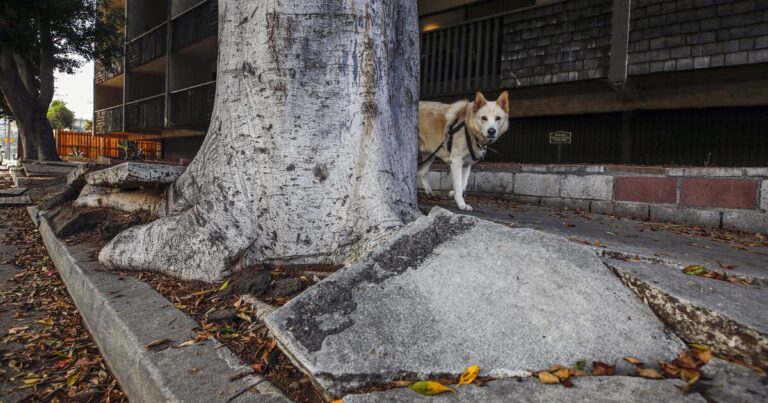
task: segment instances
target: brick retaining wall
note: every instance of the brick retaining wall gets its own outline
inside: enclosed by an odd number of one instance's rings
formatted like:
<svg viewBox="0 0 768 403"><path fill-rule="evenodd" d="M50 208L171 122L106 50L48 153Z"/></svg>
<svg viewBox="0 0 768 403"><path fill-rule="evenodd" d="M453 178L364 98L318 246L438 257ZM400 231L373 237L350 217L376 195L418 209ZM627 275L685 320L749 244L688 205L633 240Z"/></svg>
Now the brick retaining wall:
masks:
<svg viewBox="0 0 768 403"><path fill-rule="evenodd" d="M544 165L480 164L475 166L468 185L468 193L500 196L524 203L544 206L576 208L598 213L682 224L706 226L751 232L768 233L768 168L676 168L606 165ZM450 191L450 176L447 166L434 166L429 178L432 188L437 191Z"/></svg>

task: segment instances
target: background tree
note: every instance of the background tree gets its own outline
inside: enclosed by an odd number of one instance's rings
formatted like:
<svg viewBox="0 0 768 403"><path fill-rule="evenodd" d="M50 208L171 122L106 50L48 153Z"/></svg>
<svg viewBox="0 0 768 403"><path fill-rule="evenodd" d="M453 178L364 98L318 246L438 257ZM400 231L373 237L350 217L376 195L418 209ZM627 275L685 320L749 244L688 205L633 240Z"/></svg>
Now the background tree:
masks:
<svg viewBox="0 0 768 403"><path fill-rule="evenodd" d="M101 250L100 259L107 267L157 271L188 279L215 281L240 268L249 268L262 263L307 264L343 264L358 258L419 215L416 200L419 44L416 2L411 0L329 1L284 0L280 1L219 0L220 24L216 95L211 125L200 151L181 177L166 191L165 216L149 224L124 231Z"/></svg>
<svg viewBox="0 0 768 403"><path fill-rule="evenodd" d="M87 119L83 125L83 130L86 131L92 131L93 127L93 121L89 119Z"/></svg>
<svg viewBox="0 0 768 403"><path fill-rule="evenodd" d="M117 26L120 16L115 12L107 12L103 0L3 0L0 4L0 87L7 109L18 123L24 152L23 159L58 160L51 125L45 115L54 93L54 70L71 74L86 61L97 57L109 60L121 50Z"/></svg>
<svg viewBox="0 0 768 403"><path fill-rule="evenodd" d="M59 129L57 130L71 128L74 122L75 117L74 113L66 106L66 102L59 100L54 100L48 109L47 117L53 129Z"/></svg>

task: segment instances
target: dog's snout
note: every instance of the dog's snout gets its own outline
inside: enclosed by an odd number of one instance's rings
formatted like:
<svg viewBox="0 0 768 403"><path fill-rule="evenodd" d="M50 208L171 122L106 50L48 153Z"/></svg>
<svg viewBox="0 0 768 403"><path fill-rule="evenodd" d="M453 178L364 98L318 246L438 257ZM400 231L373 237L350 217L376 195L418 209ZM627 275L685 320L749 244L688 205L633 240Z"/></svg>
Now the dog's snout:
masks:
<svg viewBox="0 0 768 403"><path fill-rule="evenodd" d="M487 130L488 136L493 137L496 135L496 129L494 128L490 128Z"/></svg>

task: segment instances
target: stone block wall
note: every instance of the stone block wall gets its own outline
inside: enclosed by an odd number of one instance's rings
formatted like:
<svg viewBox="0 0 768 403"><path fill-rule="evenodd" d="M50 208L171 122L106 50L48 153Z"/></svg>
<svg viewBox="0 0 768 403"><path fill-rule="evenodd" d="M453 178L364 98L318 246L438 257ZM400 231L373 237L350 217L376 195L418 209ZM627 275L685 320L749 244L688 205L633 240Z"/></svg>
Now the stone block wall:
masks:
<svg viewBox="0 0 768 403"><path fill-rule="evenodd" d="M477 164L468 184L468 193L503 197L523 203L552 207L581 209L597 213L690 225L696 225L750 232L768 233L768 168L674 168L610 165L547 165ZM451 188L450 174L447 167L437 165L430 174L430 182L434 190L448 192Z"/></svg>

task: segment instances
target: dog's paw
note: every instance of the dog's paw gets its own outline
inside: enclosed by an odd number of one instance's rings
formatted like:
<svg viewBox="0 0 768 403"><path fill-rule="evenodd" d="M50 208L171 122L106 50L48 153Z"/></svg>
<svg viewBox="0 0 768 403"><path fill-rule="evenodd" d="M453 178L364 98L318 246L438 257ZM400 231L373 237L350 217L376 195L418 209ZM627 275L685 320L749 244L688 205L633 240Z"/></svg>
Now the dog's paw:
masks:
<svg viewBox="0 0 768 403"><path fill-rule="evenodd" d="M465 211L473 211L473 208L469 205L465 204L457 206L459 209Z"/></svg>

